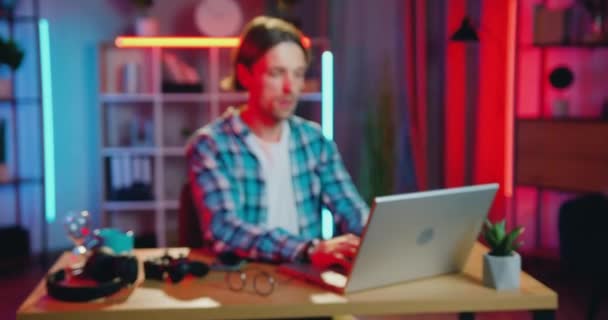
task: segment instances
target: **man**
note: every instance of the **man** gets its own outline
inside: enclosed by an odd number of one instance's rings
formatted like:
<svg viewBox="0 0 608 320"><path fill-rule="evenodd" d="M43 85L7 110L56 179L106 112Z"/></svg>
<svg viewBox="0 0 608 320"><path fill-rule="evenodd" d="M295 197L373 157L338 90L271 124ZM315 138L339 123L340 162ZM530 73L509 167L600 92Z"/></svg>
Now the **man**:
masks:
<svg viewBox="0 0 608 320"><path fill-rule="evenodd" d="M232 251L245 258L274 262L306 261L321 267L339 265L348 270L359 243L359 236L368 214L368 208L359 195L344 167L335 144L324 137L318 125L293 115L304 83L304 79L309 60L309 53L302 43L302 34L286 21L268 17L257 17L246 26L241 37L241 43L234 57L234 74L230 82L235 90L247 90L249 94L248 103L237 110L231 108L221 117L198 131L188 145L189 177L195 202L200 215L204 239L215 252ZM321 212L324 205L334 214L338 237L321 242Z"/></svg>

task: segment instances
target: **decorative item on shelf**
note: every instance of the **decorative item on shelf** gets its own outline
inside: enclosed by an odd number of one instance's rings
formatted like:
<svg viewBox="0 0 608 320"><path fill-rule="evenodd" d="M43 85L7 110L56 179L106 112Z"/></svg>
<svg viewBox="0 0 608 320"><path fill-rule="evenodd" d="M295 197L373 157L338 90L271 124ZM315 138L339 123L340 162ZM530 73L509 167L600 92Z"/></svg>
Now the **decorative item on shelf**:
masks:
<svg viewBox="0 0 608 320"><path fill-rule="evenodd" d="M144 118L134 117L130 123L130 141L129 145L136 147L150 147L154 145L153 141L154 137L153 134L153 124L152 119L148 119Z"/></svg>
<svg viewBox="0 0 608 320"><path fill-rule="evenodd" d="M140 82L140 71L141 69L139 63L135 62L127 62L120 67L120 88L123 93L131 94L135 94L141 92Z"/></svg>
<svg viewBox="0 0 608 320"><path fill-rule="evenodd" d="M0 99L9 99L13 97L13 91L11 73L17 70L20 66L23 60L25 54L23 50L18 46L14 40L10 39L5 39L0 35Z"/></svg>
<svg viewBox="0 0 608 320"><path fill-rule="evenodd" d="M233 36L238 34L243 22L243 13L238 3L234 0L202 0L195 9L194 14L195 23L199 31L207 36L220 37Z"/></svg>
<svg viewBox="0 0 608 320"><path fill-rule="evenodd" d="M582 42L589 43L608 43L608 1L604 0L579 0L590 15L587 29Z"/></svg>
<svg viewBox="0 0 608 320"><path fill-rule="evenodd" d="M569 116L569 100L565 96L563 91L571 86L574 80L574 75L568 66L561 65L556 67L550 72L549 77L549 82L552 87L560 92L559 97L555 99L552 103L552 117L565 117Z"/></svg>
<svg viewBox="0 0 608 320"><path fill-rule="evenodd" d="M163 52L162 56L163 68L163 73L162 92L168 93L172 92L173 93L199 93L203 91L203 85L199 75L194 68L183 61L174 53L167 52Z"/></svg>
<svg viewBox="0 0 608 320"><path fill-rule="evenodd" d="M190 137L191 137L195 130L194 130L191 128L187 127L183 127L180 131L181 136L182 138L183 144L184 146Z"/></svg>
<svg viewBox="0 0 608 320"><path fill-rule="evenodd" d="M320 92L321 88L321 84L319 79L305 79L304 84L304 88L303 86L302 92Z"/></svg>
<svg viewBox="0 0 608 320"><path fill-rule="evenodd" d="M132 5L134 6L137 12L134 29L135 29L135 35L140 36L158 36L160 28L159 24L158 19L150 15L150 11L154 4L154 0L131 0Z"/></svg>
<svg viewBox="0 0 608 320"><path fill-rule="evenodd" d="M521 261L521 256L515 251L524 243L517 239L524 231L523 227L518 227L507 233L505 226L505 220L492 224L490 221L486 220L482 234L490 248L490 252L483 255L483 282L485 286L494 288L498 290L519 289L520 283Z"/></svg>
<svg viewBox="0 0 608 320"><path fill-rule="evenodd" d="M0 118L0 183L6 182L10 180L10 176L7 165L7 151L8 147L7 142L7 122L5 118Z"/></svg>
<svg viewBox="0 0 608 320"><path fill-rule="evenodd" d="M567 9L552 9L547 7L543 4L537 4L534 8L534 44L562 44L568 41L567 37L566 26Z"/></svg>
<svg viewBox="0 0 608 320"><path fill-rule="evenodd" d="M282 19L294 25L296 28L301 29L302 27L302 23L301 18L297 16L295 12L295 8L299 1L300 0L276 0L277 6L277 16Z"/></svg>

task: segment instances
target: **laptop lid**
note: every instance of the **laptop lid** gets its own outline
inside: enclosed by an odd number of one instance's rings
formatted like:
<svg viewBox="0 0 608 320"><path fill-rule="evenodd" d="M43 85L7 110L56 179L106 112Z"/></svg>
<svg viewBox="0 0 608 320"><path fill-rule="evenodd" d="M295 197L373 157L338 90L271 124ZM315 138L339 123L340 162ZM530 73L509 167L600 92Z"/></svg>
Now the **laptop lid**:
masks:
<svg viewBox="0 0 608 320"><path fill-rule="evenodd" d="M362 236L361 243L345 288L345 293L394 284L405 281L461 271L479 234L482 225L498 189L498 183L488 184L396 195L384 196L375 198L367 225Z"/></svg>

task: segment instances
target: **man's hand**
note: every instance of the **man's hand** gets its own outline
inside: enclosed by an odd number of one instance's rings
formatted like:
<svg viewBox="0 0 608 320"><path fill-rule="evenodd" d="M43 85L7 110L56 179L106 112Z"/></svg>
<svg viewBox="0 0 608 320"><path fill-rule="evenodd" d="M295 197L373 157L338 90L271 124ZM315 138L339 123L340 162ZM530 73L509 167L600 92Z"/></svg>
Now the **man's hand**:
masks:
<svg viewBox="0 0 608 320"><path fill-rule="evenodd" d="M322 241L316 246L312 250L309 254L310 261L315 266L324 269L334 265L340 265L346 272L350 272L352 265L352 261L356 254L360 243L360 238L352 234L347 234L326 241Z"/></svg>

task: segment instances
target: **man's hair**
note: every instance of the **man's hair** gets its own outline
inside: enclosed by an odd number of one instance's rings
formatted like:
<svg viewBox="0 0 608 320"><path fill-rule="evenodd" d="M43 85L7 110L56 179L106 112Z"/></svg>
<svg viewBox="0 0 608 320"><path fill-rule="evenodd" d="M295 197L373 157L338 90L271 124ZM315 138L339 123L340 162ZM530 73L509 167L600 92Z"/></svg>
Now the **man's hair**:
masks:
<svg viewBox="0 0 608 320"><path fill-rule="evenodd" d="M293 25L281 19L265 16L258 16L249 22L245 27L240 37L241 41L240 44L233 53L233 71L232 75L222 81L222 88L229 90L244 91L245 89L236 76L236 68L240 63L249 69L268 51L275 46L284 42L292 42L300 46L305 55L307 63L310 61L310 51L302 44L302 33Z"/></svg>

